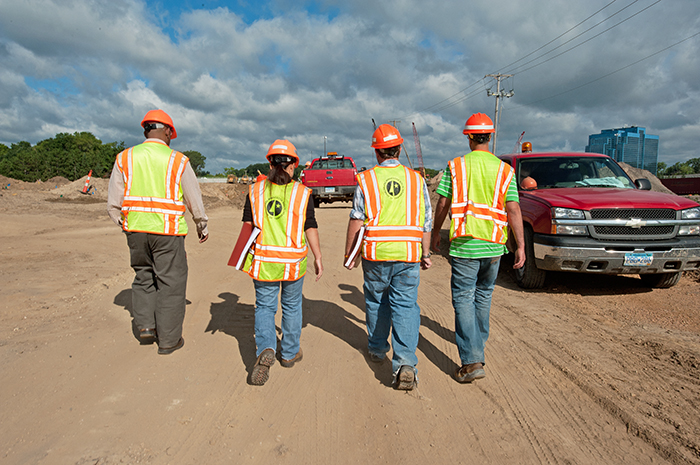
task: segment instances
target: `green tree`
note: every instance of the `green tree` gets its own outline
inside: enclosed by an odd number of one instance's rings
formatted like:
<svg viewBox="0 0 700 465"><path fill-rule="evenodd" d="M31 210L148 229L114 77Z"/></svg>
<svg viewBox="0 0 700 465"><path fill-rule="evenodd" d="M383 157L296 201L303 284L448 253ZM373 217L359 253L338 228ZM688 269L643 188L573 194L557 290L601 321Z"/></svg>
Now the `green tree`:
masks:
<svg viewBox="0 0 700 465"><path fill-rule="evenodd" d="M658 162L657 165L657 174L658 176L662 176L665 175L665 171L667 168L667 164L663 162Z"/></svg>
<svg viewBox="0 0 700 465"><path fill-rule="evenodd" d="M667 176L680 175L695 174L692 166L686 162L678 162L673 165L667 168L664 173Z"/></svg>
<svg viewBox="0 0 700 465"><path fill-rule="evenodd" d="M693 173L696 174L700 174L700 158L693 158L686 161L686 163L693 169Z"/></svg>
<svg viewBox="0 0 700 465"><path fill-rule="evenodd" d="M190 164L192 168L197 176L205 176L209 174L206 170L204 172L206 156L205 158L199 151L184 151L183 154L189 158Z"/></svg>

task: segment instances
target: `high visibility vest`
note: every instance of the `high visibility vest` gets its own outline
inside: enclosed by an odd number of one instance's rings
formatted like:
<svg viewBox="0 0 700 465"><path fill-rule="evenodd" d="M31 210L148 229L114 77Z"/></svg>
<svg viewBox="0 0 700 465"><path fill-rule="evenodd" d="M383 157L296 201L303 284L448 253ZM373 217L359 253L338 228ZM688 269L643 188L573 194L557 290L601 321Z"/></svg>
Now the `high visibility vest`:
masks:
<svg viewBox="0 0 700 465"><path fill-rule="evenodd" d="M514 174L512 167L488 152L480 151L474 151L464 156L455 158L449 162L452 181L452 194L450 239L467 236L494 243L505 244L507 237L507 213L505 207L505 200L509 185Z"/></svg>
<svg viewBox="0 0 700 465"><path fill-rule="evenodd" d="M304 231L308 202L311 191L302 184L294 181L284 185L277 185L265 179L250 185L249 192L254 225L261 230L256 239L253 256L245 266L250 276L259 281L293 281L303 277L306 271L306 262L307 248Z"/></svg>
<svg viewBox="0 0 700 465"><path fill-rule="evenodd" d="M362 256L366 259L374 261L387 261L420 262L422 253L421 242L424 234L423 229L425 218L425 202L423 194L423 180L420 174L401 165L384 167L378 166L357 174L357 181L363 193L365 201L365 232L362 248Z"/></svg>
<svg viewBox="0 0 700 465"><path fill-rule="evenodd" d="M123 219L123 230L131 232L143 232L155 234L178 236L187 234L188 230L184 215L186 208L181 187L181 179L189 159L181 153L171 149L163 141L149 140L141 144L123 151L117 157L117 166L124 179L125 188L121 211Z"/></svg>

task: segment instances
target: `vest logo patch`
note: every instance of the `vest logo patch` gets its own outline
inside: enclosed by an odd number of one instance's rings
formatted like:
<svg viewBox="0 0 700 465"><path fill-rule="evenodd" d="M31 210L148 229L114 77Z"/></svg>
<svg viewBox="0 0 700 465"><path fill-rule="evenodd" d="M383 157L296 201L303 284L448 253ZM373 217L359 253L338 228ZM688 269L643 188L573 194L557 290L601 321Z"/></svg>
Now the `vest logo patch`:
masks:
<svg viewBox="0 0 700 465"><path fill-rule="evenodd" d="M283 204L280 200L276 199L270 199L266 205L266 211L268 215L274 218L277 218L281 216L283 211Z"/></svg>
<svg viewBox="0 0 700 465"><path fill-rule="evenodd" d="M395 179L389 179L385 185L385 190L387 194L391 197L397 197L401 195L403 191L403 185L399 180Z"/></svg>

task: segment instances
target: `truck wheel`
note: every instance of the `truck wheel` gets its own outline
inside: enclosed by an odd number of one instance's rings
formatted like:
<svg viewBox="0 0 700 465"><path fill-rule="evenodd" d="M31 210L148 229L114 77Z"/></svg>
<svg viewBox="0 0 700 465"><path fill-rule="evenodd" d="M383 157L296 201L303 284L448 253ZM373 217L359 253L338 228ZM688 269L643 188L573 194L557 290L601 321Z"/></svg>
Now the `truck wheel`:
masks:
<svg viewBox="0 0 700 465"><path fill-rule="evenodd" d="M318 197L314 196L313 195L313 200L314 206L315 208L319 208L320 204L320 199Z"/></svg>
<svg viewBox="0 0 700 465"><path fill-rule="evenodd" d="M669 288L675 286L679 282L682 272L674 272L672 273L644 274L640 274L640 277L644 286L654 288Z"/></svg>
<svg viewBox="0 0 700 465"><path fill-rule="evenodd" d="M533 231L528 227L524 227L526 261L522 268L514 270L517 284L523 288L530 289L541 288L544 284L546 275L546 271L538 269L535 262L533 239Z"/></svg>

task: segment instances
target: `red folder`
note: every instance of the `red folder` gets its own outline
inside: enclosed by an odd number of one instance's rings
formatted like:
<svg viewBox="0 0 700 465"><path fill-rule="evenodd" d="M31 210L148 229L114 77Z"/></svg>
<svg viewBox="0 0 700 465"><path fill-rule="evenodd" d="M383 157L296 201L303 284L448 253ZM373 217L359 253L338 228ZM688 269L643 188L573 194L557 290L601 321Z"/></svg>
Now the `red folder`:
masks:
<svg viewBox="0 0 700 465"><path fill-rule="evenodd" d="M242 269L247 255L261 230L253 225L252 223L244 222L230 258L227 265L235 267L238 271Z"/></svg>
<svg viewBox="0 0 700 465"><path fill-rule="evenodd" d="M360 251L364 236L366 227L363 225L358 232L355 241L352 246L351 250L344 264L347 269L355 260L360 253Z"/></svg>

